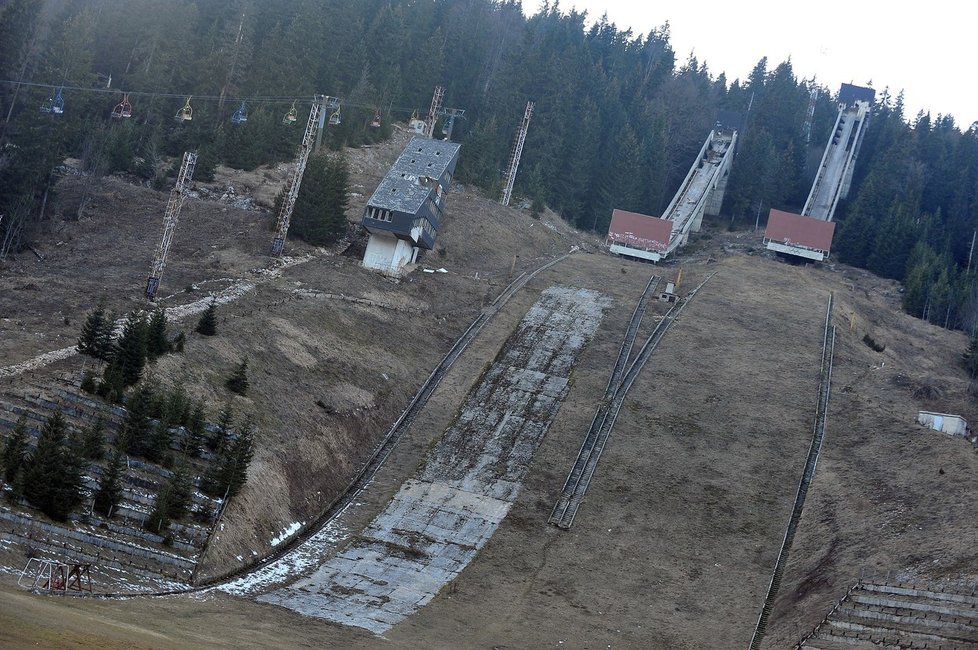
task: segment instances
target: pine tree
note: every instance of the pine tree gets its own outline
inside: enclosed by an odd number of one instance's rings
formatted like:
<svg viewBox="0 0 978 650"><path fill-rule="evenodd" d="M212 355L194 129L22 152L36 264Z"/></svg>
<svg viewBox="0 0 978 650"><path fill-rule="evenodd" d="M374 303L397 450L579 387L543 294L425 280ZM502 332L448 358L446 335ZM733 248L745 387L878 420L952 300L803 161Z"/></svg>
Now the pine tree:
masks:
<svg viewBox="0 0 978 650"><path fill-rule="evenodd" d="M96 309L89 313L85 320L77 346L79 352L103 361L108 361L112 354L112 336L114 325L112 317L106 313L104 304L100 303Z"/></svg>
<svg viewBox="0 0 978 650"><path fill-rule="evenodd" d="M310 157L294 207L290 231L308 243L319 246L331 244L339 239L346 233L347 223L345 213L348 206L349 186L349 171L344 158L338 154L318 155Z"/></svg>
<svg viewBox="0 0 978 650"><path fill-rule="evenodd" d="M112 510L122 501L122 486L125 458L121 450L117 450L112 456L99 484L99 487L94 496L93 509L98 513L106 517L110 517Z"/></svg>
<svg viewBox="0 0 978 650"><path fill-rule="evenodd" d="M13 484L22 473L28 458L28 438L26 418L22 415L17 421L11 435L6 441L0 460L2 460L4 472L4 478L8 484Z"/></svg>
<svg viewBox="0 0 978 650"><path fill-rule="evenodd" d="M246 395L249 385L247 373L248 365L248 360L246 356L235 369L231 376L225 382L228 389L237 394L242 396Z"/></svg>
<svg viewBox="0 0 978 650"><path fill-rule="evenodd" d="M68 515L82 500L81 492L83 464L66 438L66 423L60 412L56 412L47 421L39 438L37 450L25 470L25 496L32 503L53 519L64 521Z"/></svg>
<svg viewBox="0 0 978 650"><path fill-rule="evenodd" d="M167 334L167 328L168 324L164 309L158 308L153 313L148 323L146 344L147 358L152 361L165 354L171 351L172 347Z"/></svg>
<svg viewBox="0 0 978 650"><path fill-rule="evenodd" d="M193 457L199 456L203 447L206 433L205 426L205 415L203 402L198 400L194 405L187 426L187 436L185 453Z"/></svg>
<svg viewBox="0 0 978 650"><path fill-rule="evenodd" d="M201 316L195 329L196 332L206 336L212 336L216 334L217 330L216 301L212 300Z"/></svg>
<svg viewBox="0 0 978 650"><path fill-rule="evenodd" d="M231 446L228 455L228 464L223 473L228 486L229 497L238 494L247 481L247 474L253 455L253 422L248 418L242 427Z"/></svg>
<svg viewBox="0 0 978 650"><path fill-rule="evenodd" d="M118 434L117 446L119 450L136 455L145 456L152 444L152 429L149 419L152 400L152 392L148 386L144 384L137 387L126 401L126 413Z"/></svg>
<svg viewBox="0 0 978 650"><path fill-rule="evenodd" d="M104 456L104 446L105 442L104 427L104 422L100 416L96 421L84 429L82 436L81 447L81 452L84 458L92 460L101 460Z"/></svg>
<svg viewBox="0 0 978 650"><path fill-rule="evenodd" d="M116 350L110 367L115 367L118 371L124 385L128 387L136 384L141 377L147 358L147 323L144 315L134 311L128 315L124 324L122 333L116 345Z"/></svg>
<svg viewBox="0 0 978 650"><path fill-rule="evenodd" d="M211 432L208 436L206 442L207 447L210 451L220 453L225 447L230 436L233 422L233 411L228 404L219 414L216 431Z"/></svg>
<svg viewBox="0 0 978 650"><path fill-rule="evenodd" d="M205 475L201 488L206 494L218 498L230 498L238 494L247 480L247 474L253 455L253 423L249 417L244 424L238 434L223 447Z"/></svg>
<svg viewBox="0 0 978 650"><path fill-rule="evenodd" d="M156 463L163 462L169 449L172 436L170 430L171 423L165 419L161 419L152 430L150 442L145 451L145 457L149 460Z"/></svg>
<svg viewBox="0 0 978 650"><path fill-rule="evenodd" d="M189 471L185 465L181 464L173 473L167 488L168 492L167 507L167 515L170 520L181 520L189 511L193 500L193 485Z"/></svg>
<svg viewBox="0 0 978 650"><path fill-rule="evenodd" d="M170 519L168 515L170 508L170 493L168 487L160 490L157 495L153 508L142 526L148 531L165 536L170 525Z"/></svg>

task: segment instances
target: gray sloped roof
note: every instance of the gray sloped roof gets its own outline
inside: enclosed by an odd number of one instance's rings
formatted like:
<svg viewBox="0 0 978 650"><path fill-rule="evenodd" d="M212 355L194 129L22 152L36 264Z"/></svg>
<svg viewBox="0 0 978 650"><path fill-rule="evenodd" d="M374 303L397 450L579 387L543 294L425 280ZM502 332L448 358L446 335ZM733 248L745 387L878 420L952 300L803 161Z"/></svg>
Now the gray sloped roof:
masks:
<svg viewBox="0 0 978 650"><path fill-rule="evenodd" d="M431 190L392 172L385 177L375 191L368 202L369 206L414 214L418 211L430 194Z"/></svg>
<svg viewBox="0 0 978 650"><path fill-rule="evenodd" d="M452 142L418 137L414 137L405 148L391 169L390 174L405 174L417 177L424 175L439 180L456 158L461 145Z"/></svg>
<svg viewBox="0 0 978 650"><path fill-rule="evenodd" d="M369 206L415 214L432 192L430 188L418 184L418 178L425 177L441 180L446 171L456 161L460 145L452 142L415 137L407 145L368 201Z"/></svg>

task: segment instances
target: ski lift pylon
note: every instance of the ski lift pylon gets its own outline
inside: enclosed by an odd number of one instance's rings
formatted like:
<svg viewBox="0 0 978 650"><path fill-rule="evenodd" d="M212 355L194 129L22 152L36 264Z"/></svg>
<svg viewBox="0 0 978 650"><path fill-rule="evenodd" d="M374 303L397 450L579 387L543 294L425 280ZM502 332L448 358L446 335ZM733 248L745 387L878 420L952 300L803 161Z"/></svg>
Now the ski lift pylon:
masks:
<svg viewBox="0 0 978 650"><path fill-rule="evenodd" d="M232 116L231 119L232 123L237 124L242 124L247 122L247 109L244 100L239 107Z"/></svg>
<svg viewBox="0 0 978 650"><path fill-rule="evenodd" d="M294 100L291 107L287 113L283 118L282 123L285 125L291 125L295 124L297 120L297 116L296 101Z"/></svg>
<svg viewBox="0 0 978 650"><path fill-rule="evenodd" d="M40 107L41 112L58 115L63 114L64 110L63 87L59 87L53 97L49 97Z"/></svg>
<svg viewBox="0 0 978 650"><path fill-rule="evenodd" d="M192 120L193 111L190 103L191 97L188 97L186 101L184 106L177 112L174 119L179 122L183 122Z"/></svg>
<svg viewBox="0 0 978 650"><path fill-rule="evenodd" d="M111 117L116 119L123 118L130 118L132 115L132 108L128 98L128 93L124 93L122 101L114 107L111 113Z"/></svg>

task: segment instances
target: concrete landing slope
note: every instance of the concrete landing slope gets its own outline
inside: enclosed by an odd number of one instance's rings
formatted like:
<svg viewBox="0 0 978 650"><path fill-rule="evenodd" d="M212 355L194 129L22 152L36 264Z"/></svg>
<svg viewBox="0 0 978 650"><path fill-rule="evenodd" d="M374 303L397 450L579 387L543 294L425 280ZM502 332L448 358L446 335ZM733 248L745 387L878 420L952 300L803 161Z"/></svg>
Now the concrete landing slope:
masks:
<svg viewBox="0 0 978 650"><path fill-rule="evenodd" d="M425 605L471 562L505 517L517 495L533 456L552 422L568 390L568 379L577 358L597 329L608 299L592 290L552 287L531 307L498 356L466 398L455 421L429 453L416 475L407 481L381 513L351 543L304 578L258 597L261 601L286 607L300 613L382 633Z"/></svg>

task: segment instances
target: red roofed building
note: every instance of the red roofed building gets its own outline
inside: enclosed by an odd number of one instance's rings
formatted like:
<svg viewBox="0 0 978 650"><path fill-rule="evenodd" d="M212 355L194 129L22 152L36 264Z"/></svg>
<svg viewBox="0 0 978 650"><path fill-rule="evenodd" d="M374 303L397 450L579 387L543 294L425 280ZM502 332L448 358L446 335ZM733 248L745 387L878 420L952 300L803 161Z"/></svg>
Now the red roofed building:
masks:
<svg viewBox="0 0 978 650"><path fill-rule="evenodd" d="M764 237L764 241L768 250L814 260L821 261L828 258L836 223L773 209L770 212Z"/></svg>
<svg viewBox="0 0 978 650"><path fill-rule="evenodd" d="M656 262L666 255L672 230L672 222L647 215L616 209L613 212L607 239L612 253L638 258L643 260Z"/></svg>

